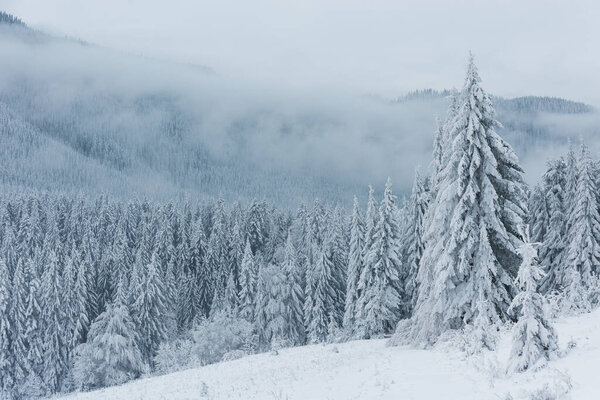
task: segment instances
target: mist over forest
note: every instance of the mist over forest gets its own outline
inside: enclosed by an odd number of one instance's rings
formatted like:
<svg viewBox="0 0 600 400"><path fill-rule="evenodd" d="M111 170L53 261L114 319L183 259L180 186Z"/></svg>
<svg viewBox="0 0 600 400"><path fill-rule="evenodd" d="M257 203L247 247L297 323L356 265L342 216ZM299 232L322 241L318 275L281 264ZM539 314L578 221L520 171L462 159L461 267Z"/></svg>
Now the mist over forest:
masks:
<svg viewBox="0 0 600 400"><path fill-rule="evenodd" d="M389 175L400 194L408 195L415 169L428 172L436 116L443 120L450 91L418 88L413 92L392 98L325 87L309 89L268 86L222 75L208 66L182 64L126 54L74 39L54 37L20 24L5 23L0 23L0 45L4 55L0 60L0 117L3 121L4 185L68 192L107 193L116 196L137 196L158 199L188 198L204 200L220 196L228 200L266 199L292 209L317 197L328 203L349 205L353 194L363 198L368 184L380 188ZM493 98L502 127L498 132L514 146L530 182L539 178L546 160L565 151L569 138L577 142L582 137L595 150L598 116L592 107L573 101L533 96L514 99ZM460 86L461 76L447 86Z"/></svg>

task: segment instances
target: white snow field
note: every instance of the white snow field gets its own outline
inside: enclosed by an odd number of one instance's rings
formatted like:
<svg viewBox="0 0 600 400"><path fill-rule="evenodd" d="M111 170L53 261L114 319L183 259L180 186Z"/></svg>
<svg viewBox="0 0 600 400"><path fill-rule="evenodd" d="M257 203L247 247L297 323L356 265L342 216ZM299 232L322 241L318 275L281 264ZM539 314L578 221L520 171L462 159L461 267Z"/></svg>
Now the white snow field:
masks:
<svg viewBox="0 0 600 400"><path fill-rule="evenodd" d="M392 399L445 400L529 399L542 400L560 399L587 400L600 399L600 379L597 374L600 363L600 309L592 313L556 321L561 350L567 348L571 340L577 344L559 359L552 361L544 369L506 376L504 372L511 345L510 332L503 334L497 351L470 357L446 343L431 350L422 350L405 347L386 347L386 340L366 340L340 344L314 345L281 350L278 355L267 353L161 376L142 379L120 386L92 392L71 394L66 399L115 400L213 399L274 400Z"/></svg>

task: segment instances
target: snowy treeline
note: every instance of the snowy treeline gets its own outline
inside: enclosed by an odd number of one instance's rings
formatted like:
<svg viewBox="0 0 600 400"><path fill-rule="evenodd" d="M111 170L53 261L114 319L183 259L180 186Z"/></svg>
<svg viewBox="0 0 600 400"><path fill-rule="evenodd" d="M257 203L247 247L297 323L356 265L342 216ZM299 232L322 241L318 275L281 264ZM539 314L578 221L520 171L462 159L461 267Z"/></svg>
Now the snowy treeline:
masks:
<svg viewBox="0 0 600 400"><path fill-rule="evenodd" d="M13 25L14 24L24 26L24 23L18 18L12 15L2 11L0 11L0 25L1 23Z"/></svg>
<svg viewBox="0 0 600 400"><path fill-rule="evenodd" d="M371 189L366 216L356 202L350 219L340 207L328 208L317 201L309 208L301 207L295 215L279 211L263 202L228 207L222 200L200 206L165 204L135 201L120 204L103 197L94 202L66 197L29 194L4 196L0 206L0 364L2 388L13 395L26 397L79 388L87 389L125 382L155 368L162 372L267 349L357 337L378 337L392 332L398 319L409 314L412 298L406 283L411 273L402 266L415 265L419 247L405 235L389 180L382 200L378 203Z"/></svg>

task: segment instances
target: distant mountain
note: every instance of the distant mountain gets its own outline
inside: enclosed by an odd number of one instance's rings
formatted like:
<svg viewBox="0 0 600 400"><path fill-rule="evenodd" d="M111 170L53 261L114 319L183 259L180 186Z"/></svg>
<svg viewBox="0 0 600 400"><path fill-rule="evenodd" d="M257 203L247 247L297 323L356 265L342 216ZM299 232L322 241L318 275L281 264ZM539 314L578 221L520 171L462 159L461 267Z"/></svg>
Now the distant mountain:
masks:
<svg viewBox="0 0 600 400"><path fill-rule="evenodd" d="M492 96L493 102L497 109L501 112L509 112L529 114L534 113L576 114L589 113L594 111L593 107L584 103L564 99L555 97L539 96L527 96L507 99L499 96ZM429 100L445 98L451 95L451 91L446 89L441 91L433 89L424 89L412 91L396 98L391 102L396 103L404 103L419 100Z"/></svg>

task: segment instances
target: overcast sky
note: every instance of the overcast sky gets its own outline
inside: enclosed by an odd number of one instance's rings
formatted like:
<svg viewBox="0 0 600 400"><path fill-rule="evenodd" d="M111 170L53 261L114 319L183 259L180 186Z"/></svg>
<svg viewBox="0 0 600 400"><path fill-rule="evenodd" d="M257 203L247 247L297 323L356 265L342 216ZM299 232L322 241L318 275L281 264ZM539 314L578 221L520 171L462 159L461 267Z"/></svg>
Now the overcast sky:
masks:
<svg viewBox="0 0 600 400"><path fill-rule="evenodd" d="M392 96L418 88L445 88L461 84L468 50L475 52L486 89L495 94L513 96L529 94L560 96L600 105L600 6L591 1L494 1L338 1L316 0L283 1L173 0L0 0L0 7L18 16L30 25L56 34L73 36L109 47L150 56L206 65L223 75L270 83L283 83L300 87L334 87Z"/></svg>

